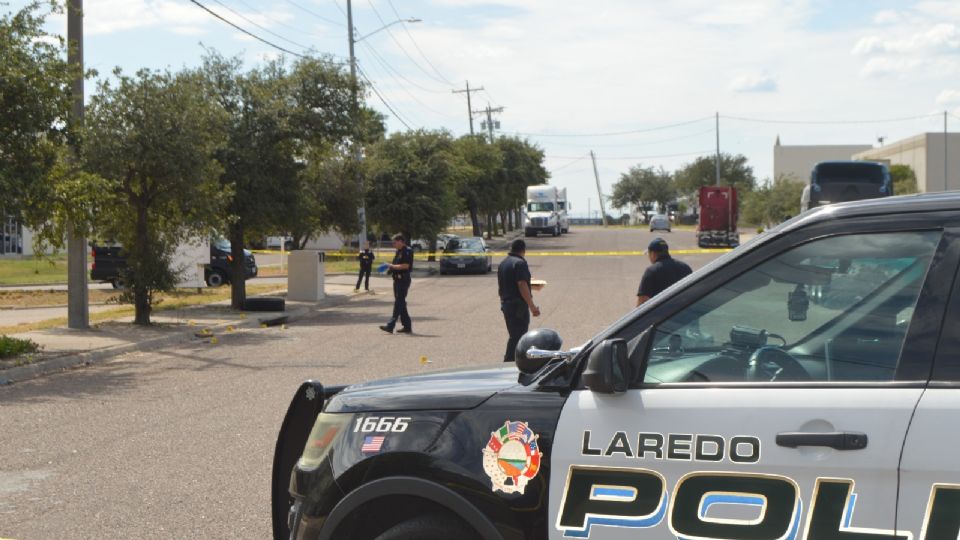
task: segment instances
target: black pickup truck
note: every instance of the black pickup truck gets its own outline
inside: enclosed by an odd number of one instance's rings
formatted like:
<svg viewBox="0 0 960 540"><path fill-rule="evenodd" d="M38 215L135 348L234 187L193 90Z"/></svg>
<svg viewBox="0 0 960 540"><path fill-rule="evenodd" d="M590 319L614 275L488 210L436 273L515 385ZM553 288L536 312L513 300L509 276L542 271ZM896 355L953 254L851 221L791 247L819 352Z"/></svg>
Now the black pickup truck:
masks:
<svg viewBox="0 0 960 540"><path fill-rule="evenodd" d="M109 282L116 288L122 287L122 271L126 266L126 259L122 246L104 246L92 245L93 262L90 273L90 280L100 282ZM205 280L208 286L217 287L232 281L231 254L231 245L229 241L223 240L216 240L210 244L210 262L205 267ZM249 250L244 250L246 275L245 280L258 276L258 269L254 255Z"/></svg>

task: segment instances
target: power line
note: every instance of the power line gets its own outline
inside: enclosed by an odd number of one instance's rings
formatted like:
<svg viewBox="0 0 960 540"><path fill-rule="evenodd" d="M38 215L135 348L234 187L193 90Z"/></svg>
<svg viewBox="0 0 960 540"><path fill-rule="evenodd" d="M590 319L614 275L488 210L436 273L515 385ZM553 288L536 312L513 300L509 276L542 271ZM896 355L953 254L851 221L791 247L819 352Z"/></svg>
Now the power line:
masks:
<svg viewBox="0 0 960 540"><path fill-rule="evenodd" d="M258 28L280 39L305 50L310 48L310 47L291 40L257 23L231 8L220 0L212 0L238 17Z"/></svg>
<svg viewBox="0 0 960 540"><path fill-rule="evenodd" d="M383 60L369 44L363 43L370 51L377 62L379 64L384 68L387 75L397 82L399 87L416 102L425 109L437 115L452 119L456 119L453 116L436 110L420 100L401 83L390 71L396 71L387 64ZM397 72L395 73L405 80L407 79Z"/></svg>
<svg viewBox="0 0 960 540"><path fill-rule="evenodd" d="M441 91L424 87L406 77L396 69L389 65L389 63L376 51L374 47L365 41L361 41L360 43L367 47L370 51L384 67L411 85L423 91L432 93L443 94L447 94L446 90Z"/></svg>
<svg viewBox="0 0 960 540"><path fill-rule="evenodd" d="M389 28L389 24L385 21L371 0L367 0L378 20L384 25L383 27L392 40L409 60L422 72L427 76L433 80L441 83L445 83L445 81L439 80L420 65L399 41Z"/></svg>
<svg viewBox="0 0 960 540"><path fill-rule="evenodd" d="M650 141L636 141L627 143L609 144L591 144L590 147L611 148L635 147L642 146L655 145L670 142L687 139L714 133L714 127L710 129L680 136L654 140ZM551 142L551 146L573 147L575 148L585 146L580 143L563 143Z"/></svg>
<svg viewBox="0 0 960 540"><path fill-rule="evenodd" d="M189 0L193 3L225 23L247 35L255 39L276 49L300 58L307 58L305 55L294 52L267 40L239 26L213 11L206 6L202 4L197 0Z"/></svg>
<svg viewBox="0 0 960 540"><path fill-rule="evenodd" d="M571 166L589 157L589 154L584 154L584 155L559 167L552 169L551 172L556 172L562 170Z"/></svg>
<svg viewBox="0 0 960 540"><path fill-rule="evenodd" d="M358 63L357 67L357 71L361 76L370 86L370 87L380 100L387 108L407 129L412 131L414 129L404 119L386 100L366 74L360 67Z"/></svg>
<svg viewBox="0 0 960 540"><path fill-rule="evenodd" d="M713 120L714 116L710 116L677 123L647 128L614 132L596 133L581 133L577 134L569 133L542 133L520 132L514 132L518 135L542 137L595 137L624 135L649 132L669 129L697 123L709 120Z"/></svg>
<svg viewBox="0 0 960 540"><path fill-rule="evenodd" d="M479 89L482 90L487 94L489 99L496 105L499 106L500 104L490 93L489 91L484 88Z"/></svg>
<svg viewBox="0 0 960 540"><path fill-rule="evenodd" d="M288 3L310 15L318 19L329 23L338 26L345 24L341 21L336 21L321 15L309 9L304 7L297 3L292 0L284 0Z"/></svg>
<svg viewBox="0 0 960 540"><path fill-rule="evenodd" d="M251 11L278 25L307 36L320 37L318 34L306 31L290 25L267 14L259 11L244 0L235 0L239 3Z"/></svg>
<svg viewBox="0 0 960 540"><path fill-rule="evenodd" d="M681 157L695 155L712 154L714 150L705 150L701 151L673 154L624 157L612 157L596 158L602 161L609 160L638 160L653 159L677 157ZM582 156L554 156L550 155L544 157L551 159L570 159L577 160L582 159Z"/></svg>
<svg viewBox="0 0 960 540"><path fill-rule="evenodd" d="M449 85L454 86L454 83L445 77L436 67L425 54L418 44L404 22L401 25L411 41L421 56L426 62L441 79ZM402 20L402 18L393 4L391 0L387 0L388 4L397 18Z"/></svg>
<svg viewBox="0 0 960 540"><path fill-rule="evenodd" d="M941 116L941 112L932 114L904 117L882 119L852 120L789 120L767 119L748 117L720 115L720 118L741 121L760 123L781 124L802 124L825 125L856 124L872 124L889 123L909 121Z"/></svg>

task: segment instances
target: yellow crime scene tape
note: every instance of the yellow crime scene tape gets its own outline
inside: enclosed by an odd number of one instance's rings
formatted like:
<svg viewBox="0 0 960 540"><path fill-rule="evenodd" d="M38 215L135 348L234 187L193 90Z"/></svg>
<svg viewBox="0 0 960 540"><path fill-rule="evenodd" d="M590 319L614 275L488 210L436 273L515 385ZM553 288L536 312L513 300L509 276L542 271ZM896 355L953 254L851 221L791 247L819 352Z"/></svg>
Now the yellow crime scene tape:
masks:
<svg viewBox="0 0 960 540"><path fill-rule="evenodd" d="M639 256L648 254L646 250L627 250L623 251L527 251L525 257L578 257L601 256ZM731 248L717 248L699 249L682 249L669 251L673 255L723 254L731 251ZM426 260L431 257L430 253L420 251L415 254L415 260ZM485 254L496 257L505 257L509 252L501 251L492 251ZM280 254L280 251L272 250L254 250L253 253L260 254ZM465 255L443 254L439 252L433 255L434 258L445 257L471 256ZM338 254L343 255L345 260L351 260L356 254ZM392 254L392 251L384 251L376 254L381 255Z"/></svg>
<svg viewBox="0 0 960 540"><path fill-rule="evenodd" d="M646 250L631 250L627 251L527 251L524 257L579 257L602 256L640 256L648 254ZM719 254L730 252L731 248L720 248L716 249L696 249L674 250L669 251L673 255ZM446 257L479 256L481 255L463 254L464 255L442 254L437 253L435 257ZM508 255L508 252L495 252L491 251L486 253L486 255L500 257ZM415 259L422 260L428 259L430 254L421 252L415 255Z"/></svg>

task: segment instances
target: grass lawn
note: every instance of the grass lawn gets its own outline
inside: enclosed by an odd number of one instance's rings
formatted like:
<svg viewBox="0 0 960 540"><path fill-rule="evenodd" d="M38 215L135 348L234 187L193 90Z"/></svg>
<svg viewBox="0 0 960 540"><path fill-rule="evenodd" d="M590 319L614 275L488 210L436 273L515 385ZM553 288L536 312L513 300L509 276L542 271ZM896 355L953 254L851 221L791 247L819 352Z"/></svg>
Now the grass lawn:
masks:
<svg viewBox="0 0 960 540"><path fill-rule="evenodd" d="M67 279L67 264L66 257L58 257L51 259L0 259L0 285L27 285L57 283L64 283Z"/></svg>
<svg viewBox="0 0 960 540"><path fill-rule="evenodd" d="M200 294L194 289L183 289L168 293L160 293L154 305L154 313L161 311L181 309L188 307L208 304L219 301L230 299L231 292L230 287L221 287L216 289L201 289ZM61 317L32 323L13 326L0 326L0 334L19 333L63 326L67 325L67 317ZM95 323L134 315L134 306L126 304L113 309L90 314L90 322ZM66 305L66 291L27 291L18 294L30 296L35 294L36 298L50 302L54 305ZM275 285L247 285L246 292L248 297L259 294L279 292L283 292L283 287ZM98 291L115 295L115 291ZM33 303L34 307L45 305ZM4 301L0 296L0 304Z"/></svg>

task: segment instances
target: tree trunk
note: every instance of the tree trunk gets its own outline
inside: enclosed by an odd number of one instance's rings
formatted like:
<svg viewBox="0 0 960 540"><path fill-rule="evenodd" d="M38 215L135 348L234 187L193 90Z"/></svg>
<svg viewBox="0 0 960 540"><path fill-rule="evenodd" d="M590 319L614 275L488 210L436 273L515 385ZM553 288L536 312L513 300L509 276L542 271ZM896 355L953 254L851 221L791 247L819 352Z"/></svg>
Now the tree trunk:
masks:
<svg viewBox="0 0 960 540"><path fill-rule="evenodd" d="M475 202L471 202L469 205L469 212L472 224L473 232L473 236L481 236L481 231L478 212L477 206Z"/></svg>
<svg viewBox="0 0 960 540"><path fill-rule="evenodd" d="M246 274L243 237L244 230L242 223L237 222L229 227L229 233L231 245L231 253L232 261L230 261L231 273L230 279L231 289L231 307L236 310L242 310L246 299L245 282Z"/></svg>
<svg viewBox="0 0 960 540"><path fill-rule="evenodd" d="M486 237L488 240L492 239L493 224L494 222L492 215L488 213L486 217L487 228Z"/></svg>
<svg viewBox="0 0 960 540"><path fill-rule="evenodd" d="M512 210L509 210L504 213L508 216L509 224L509 230L511 231L515 230L516 226L515 228L514 214Z"/></svg>
<svg viewBox="0 0 960 540"><path fill-rule="evenodd" d="M147 208L142 205L137 205L136 240L136 244L131 251L134 256L133 266L134 272L132 276L135 312L134 324L147 326L151 324L150 318L151 308L150 290L146 283L147 277L142 266L150 249ZM135 275L139 266L140 276Z"/></svg>

